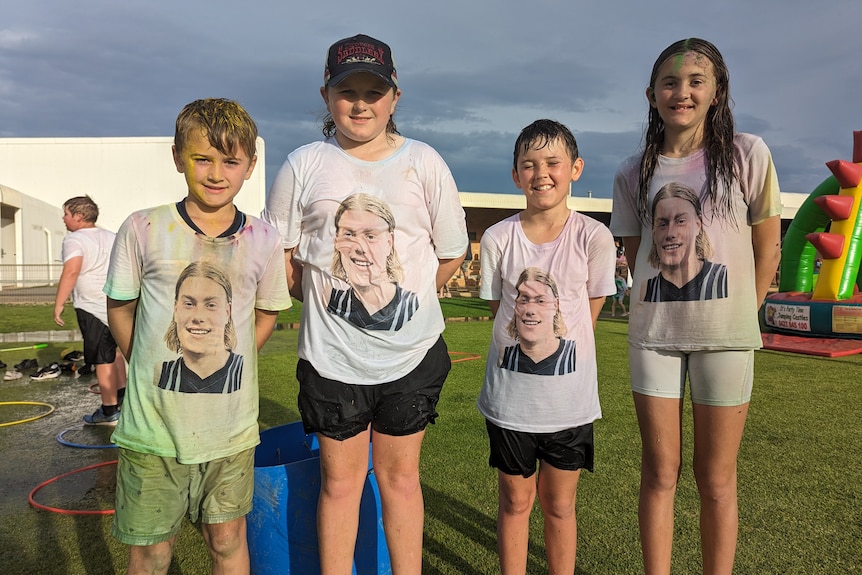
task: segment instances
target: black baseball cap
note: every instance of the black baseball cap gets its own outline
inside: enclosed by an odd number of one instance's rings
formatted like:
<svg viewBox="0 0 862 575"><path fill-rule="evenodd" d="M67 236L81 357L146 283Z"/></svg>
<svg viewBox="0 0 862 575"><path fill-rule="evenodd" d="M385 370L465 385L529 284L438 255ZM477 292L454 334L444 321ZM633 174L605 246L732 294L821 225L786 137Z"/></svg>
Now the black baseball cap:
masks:
<svg viewBox="0 0 862 575"><path fill-rule="evenodd" d="M386 44L369 36L361 34L337 41L329 47L324 77L324 85L336 85L350 75L357 72L369 72L375 74L392 87L397 89L397 77L396 70L390 47Z"/></svg>

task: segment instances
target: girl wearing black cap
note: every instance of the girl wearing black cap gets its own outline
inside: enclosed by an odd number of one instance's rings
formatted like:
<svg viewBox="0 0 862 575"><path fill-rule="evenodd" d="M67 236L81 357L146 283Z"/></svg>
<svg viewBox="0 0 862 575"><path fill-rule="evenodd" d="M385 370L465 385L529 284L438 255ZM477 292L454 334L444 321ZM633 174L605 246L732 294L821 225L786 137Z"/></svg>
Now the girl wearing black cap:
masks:
<svg viewBox="0 0 862 575"><path fill-rule="evenodd" d="M444 160L428 145L399 135L392 118L401 95L390 47L374 38L360 35L335 42L329 49L321 94L328 111L323 128L324 140L305 145L290 154L275 179L262 216L282 232L291 294L304 302L298 349L299 407L306 432L316 432L320 441L321 491L318 507L318 536L322 573L350 573L358 525L360 500L368 468L369 441L372 445L372 462L380 490L385 531L394 573L421 573L424 501L419 480L419 457L425 427L437 417L436 405L451 364L442 334L444 324L436 292L459 268L468 246L465 221L456 185ZM378 217L335 218L343 201L361 194L364 203L377 205L376 214L387 214L386 222ZM330 304L341 294L350 294L350 313L338 313L339 307ZM401 261L403 274L383 273L386 259ZM349 274L333 273L333 254L352 270ZM403 298L390 298L391 293L412 294L408 310Z"/></svg>

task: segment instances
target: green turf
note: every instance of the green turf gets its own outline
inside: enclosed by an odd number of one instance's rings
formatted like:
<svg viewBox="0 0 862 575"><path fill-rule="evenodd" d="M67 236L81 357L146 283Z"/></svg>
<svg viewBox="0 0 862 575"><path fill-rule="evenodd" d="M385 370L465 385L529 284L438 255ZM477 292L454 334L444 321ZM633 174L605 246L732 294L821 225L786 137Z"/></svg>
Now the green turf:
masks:
<svg viewBox="0 0 862 575"><path fill-rule="evenodd" d="M862 355L830 359L760 350L756 355L756 381L739 466L740 532L735 573L743 575L784 574L826 575L862 573L862 491L858 478L862 462L862 429L859 414L862 403ZM428 428L421 466L426 504L424 574L474 575L498 572L495 535L496 475L487 465L487 439L475 402L482 380L491 322L449 322L445 336L451 351L479 354L482 359L455 363L440 400L438 423ZM583 474L578 496L579 540L577 574L641 574L636 512L639 471L639 438L629 389L624 320L600 319L597 330L602 419L596 423L596 471ZM71 517L27 509L14 516L0 516L0 565L4 574L60 573L83 574L123 572L128 551L109 536L110 518ZM260 358L262 429L297 420L295 368L296 330L280 330L266 344ZM690 466L683 471L677 498L673 573L700 573L696 490ZM187 575L210 573L202 538L192 525L183 526L171 573ZM538 508L533 515L528 573L546 573ZM686 445L684 460L690 462L690 409L686 409ZM10 448L0 427L0 454ZM482 307L482 301L454 301L460 305ZM56 354L61 346L53 343L45 353ZM10 325L5 313L1 313L0 326ZM27 355L16 352L8 355L15 361ZM3 465L21 465L5 458Z"/></svg>

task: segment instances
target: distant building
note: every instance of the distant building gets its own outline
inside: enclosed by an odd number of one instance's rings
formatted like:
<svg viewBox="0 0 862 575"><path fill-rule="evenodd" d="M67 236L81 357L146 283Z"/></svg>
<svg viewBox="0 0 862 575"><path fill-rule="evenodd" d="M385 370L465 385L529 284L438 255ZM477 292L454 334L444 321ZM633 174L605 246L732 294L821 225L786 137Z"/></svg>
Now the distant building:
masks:
<svg viewBox="0 0 862 575"><path fill-rule="evenodd" d="M99 226L115 232L129 214L139 209L177 201L187 194L184 177L176 171L171 152L173 137L122 137L118 138L0 138L0 183L58 208L71 196L90 195L100 208ZM265 200L265 151L263 138L257 138L258 161L251 177L235 200L239 209L250 214L259 215Z"/></svg>
<svg viewBox="0 0 862 575"><path fill-rule="evenodd" d="M0 185L0 290L3 286L18 285L23 279L23 266L29 266L51 264L61 264L61 246L66 230L62 220L63 211L60 206L50 204L5 185ZM41 272L50 275L55 271L49 266ZM59 279L59 271L56 277L48 277L49 281ZM0 170L0 178L5 174Z"/></svg>
<svg viewBox="0 0 862 575"><path fill-rule="evenodd" d="M0 183L3 230L0 239L4 264L59 263L59 249L65 230L61 220L63 202L73 196L89 194L100 207L99 226L114 231L131 212L143 208L177 201L186 195L185 181L177 172L171 156L172 137L124 137L114 138L0 138ZM525 208L525 199L522 193L484 193L460 192L460 198L466 212L472 251L478 264L480 238L489 226ZM235 200L239 210L258 216L266 202L265 141L257 138L258 159L255 170ZM612 209L612 199L593 197L591 192L587 197L573 196L568 199L568 206L608 225ZM808 194L782 193L784 231Z"/></svg>

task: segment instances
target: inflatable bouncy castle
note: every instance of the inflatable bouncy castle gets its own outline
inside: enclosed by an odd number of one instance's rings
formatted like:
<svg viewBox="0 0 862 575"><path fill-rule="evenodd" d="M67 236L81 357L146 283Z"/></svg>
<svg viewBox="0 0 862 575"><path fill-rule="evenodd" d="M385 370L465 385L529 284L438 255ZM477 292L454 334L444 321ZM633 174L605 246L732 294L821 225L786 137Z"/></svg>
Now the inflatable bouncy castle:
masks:
<svg viewBox="0 0 862 575"><path fill-rule="evenodd" d="M862 131L855 131L852 162L837 159L826 164L833 174L815 189L801 206L783 239L778 293L769 295L761 309L763 323L769 330L797 335L836 338L862 338L862 278L859 273L862 256L862 212Z"/></svg>

